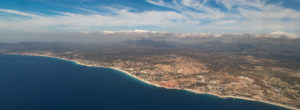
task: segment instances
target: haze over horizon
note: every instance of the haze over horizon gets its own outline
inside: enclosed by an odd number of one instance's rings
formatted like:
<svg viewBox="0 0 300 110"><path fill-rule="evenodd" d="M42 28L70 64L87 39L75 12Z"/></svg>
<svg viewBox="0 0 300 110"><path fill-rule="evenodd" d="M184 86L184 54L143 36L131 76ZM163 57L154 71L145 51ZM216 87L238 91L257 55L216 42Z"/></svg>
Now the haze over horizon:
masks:
<svg viewBox="0 0 300 110"><path fill-rule="evenodd" d="M278 38L282 37L294 39L299 38L300 26L300 15L299 0L243 0L239 1L231 0L128 0L124 1L114 0L0 0L0 41L5 42L36 41L59 41L65 39L70 39L74 36L85 38L88 36L104 36L108 34L115 35L125 32L127 36L137 33L143 37L159 35L183 36L221 36L231 34L238 34L242 35L248 33L255 37L260 36L265 36L273 38Z"/></svg>

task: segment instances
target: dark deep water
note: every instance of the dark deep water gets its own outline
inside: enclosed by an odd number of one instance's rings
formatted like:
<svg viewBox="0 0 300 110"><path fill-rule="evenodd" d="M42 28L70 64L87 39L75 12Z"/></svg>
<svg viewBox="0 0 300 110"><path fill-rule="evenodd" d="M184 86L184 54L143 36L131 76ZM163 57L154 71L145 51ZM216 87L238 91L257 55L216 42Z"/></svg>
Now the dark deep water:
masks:
<svg viewBox="0 0 300 110"><path fill-rule="evenodd" d="M217 97L209 95L201 95L181 90L169 90L148 85L118 71L111 69L81 66L68 61L52 58L14 55L0 55L0 110L205 110L209 109L220 110L274 110L283 110L284 108L264 103L231 98L225 99L221 99Z"/></svg>

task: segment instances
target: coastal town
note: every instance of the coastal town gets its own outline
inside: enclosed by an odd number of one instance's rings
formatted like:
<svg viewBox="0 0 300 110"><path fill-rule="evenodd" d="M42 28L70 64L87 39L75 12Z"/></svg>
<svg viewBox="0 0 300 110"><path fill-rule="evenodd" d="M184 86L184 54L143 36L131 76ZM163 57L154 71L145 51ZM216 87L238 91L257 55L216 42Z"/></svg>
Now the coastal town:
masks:
<svg viewBox="0 0 300 110"><path fill-rule="evenodd" d="M228 97L259 101L274 104L291 108L300 108L300 97L299 93L300 83L299 68L294 69L279 64L284 62L277 59L256 57L248 54L240 55L223 52L216 52L214 49L209 52L204 52L200 50L183 50L181 51L169 49L132 47L135 51L120 49L111 50L109 49L103 49L88 51L75 48L57 51L38 48L40 49L31 49L17 50L12 47L11 48L1 49L1 53L52 57L73 61L82 65L100 67L111 68L116 69L149 84L170 89L181 89L190 91L201 94L210 94L225 98ZM166 51L164 52L157 52L159 51ZM299 63L295 65L300 65Z"/></svg>

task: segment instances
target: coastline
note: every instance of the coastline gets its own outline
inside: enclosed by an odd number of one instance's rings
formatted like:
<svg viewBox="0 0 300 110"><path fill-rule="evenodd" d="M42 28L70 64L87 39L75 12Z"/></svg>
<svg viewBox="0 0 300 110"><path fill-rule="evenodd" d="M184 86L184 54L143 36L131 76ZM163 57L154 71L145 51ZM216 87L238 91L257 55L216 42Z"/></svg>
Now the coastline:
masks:
<svg viewBox="0 0 300 110"><path fill-rule="evenodd" d="M79 61L65 58L63 58L55 56L47 55L33 54L29 54L11 53L5 53L3 54L14 55L32 56L34 56L45 57L58 59L72 62L79 65L84 66L91 67L95 67L108 68L116 70L126 74L127 75L145 83L149 85L152 85L156 87L174 90L183 90L197 94L204 95L204 94L216 96L220 98L227 99L225 98L239 99L252 101L264 103L273 105L289 109L296 110L300 110L299 108L289 106L278 103L270 102L271 101L259 100L245 97L237 96L224 96L218 95L213 93L201 92L195 90L189 89L171 88L160 86L161 85L151 83L151 82L138 77L118 67L104 67L93 65L86 64Z"/></svg>

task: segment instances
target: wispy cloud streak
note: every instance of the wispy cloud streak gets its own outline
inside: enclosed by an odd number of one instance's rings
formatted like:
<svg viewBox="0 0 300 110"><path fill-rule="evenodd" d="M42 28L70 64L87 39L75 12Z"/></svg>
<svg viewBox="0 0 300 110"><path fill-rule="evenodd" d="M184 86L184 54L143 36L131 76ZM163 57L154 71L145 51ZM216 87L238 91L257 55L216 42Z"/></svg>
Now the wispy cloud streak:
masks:
<svg viewBox="0 0 300 110"><path fill-rule="evenodd" d="M171 1L159 0L145 0L150 4L171 9L169 10L156 10L134 11L134 7L123 8L107 7L108 12L107 13L103 13L83 8L77 8L80 10L86 12L85 14L81 13L55 11L56 15L36 14L32 12L26 12L18 10L0 9L0 14L4 14L5 18L0 19L0 29L5 30L34 31L82 31L97 31L109 29L113 30L122 28L122 29L146 27L145 29L175 32L211 32L215 33L234 32L251 32L258 33L263 32L284 31L300 33L300 11L282 7L280 3L276 4L271 4L264 0L241 0L237 2L236 0L217 0L211 1L205 0L175 0ZM212 2L218 6L211 6ZM114 14L106 14L108 13L112 13Z"/></svg>

